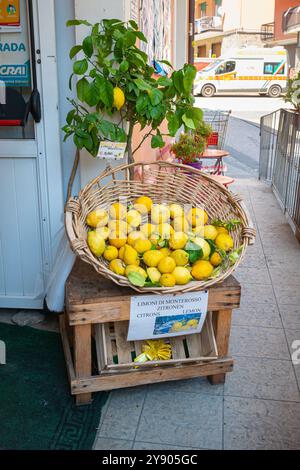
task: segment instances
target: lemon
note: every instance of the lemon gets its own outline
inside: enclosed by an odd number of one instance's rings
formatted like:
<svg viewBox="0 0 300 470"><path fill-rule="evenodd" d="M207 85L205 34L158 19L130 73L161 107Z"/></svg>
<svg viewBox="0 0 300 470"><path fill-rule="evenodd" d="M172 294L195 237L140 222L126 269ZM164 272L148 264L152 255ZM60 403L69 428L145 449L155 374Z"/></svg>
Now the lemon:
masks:
<svg viewBox="0 0 300 470"><path fill-rule="evenodd" d="M222 233L227 234L229 234L229 231L224 227L216 227L218 234Z"/></svg>
<svg viewBox="0 0 300 470"><path fill-rule="evenodd" d="M132 247L129 245L125 245L124 255L123 256L123 260L126 265L134 265L138 266L139 264L139 260L137 251Z"/></svg>
<svg viewBox="0 0 300 470"><path fill-rule="evenodd" d="M113 259L109 264L109 269L114 272L114 273L119 275L124 276L126 267L123 261L119 259Z"/></svg>
<svg viewBox="0 0 300 470"><path fill-rule="evenodd" d="M176 331L181 331L183 326L182 322L175 322L172 327L171 331L178 332Z"/></svg>
<svg viewBox="0 0 300 470"><path fill-rule="evenodd" d="M109 236L110 232L110 230L109 228L105 226L101 227L100 225L100 227L98 226L96 230L97 233L105 240L107 240Z"/></svg>
<svg viewBox="0 0 300 470"><path fill-rule="evenodd" d="M169 245L171 249L175 250L184 248L188 240L188 236L183 232L176 232L172 234L169 241Z"/></svg>
<svg viewBox="0 0 300 470"><path fill-rule="evenodd" d="M171 252L172 253L170 249L166 247L165 247L160 250L161 255L162 253L164 257L171 256Z"/></svg>
<svg viewBox="0 0 300 470"><path fill-rule="evenodd" d="M128 234L127 242L130 246L134 246L134 243L138 240L142 239L145 240L146 238L146 237L143 232L139 231L133 231Z"/></svg>
<svg viewBox="0 0 300 470"><path fill-rule="evenodd" d="M203 254L202 260L203 259L208 259L210 255L211 251L211 250L210 246L208 242L202 238L198 237L197 237L193 239L193 242L202 248Z"/></svg>
<svg viewBox="0 0 300 470"><path fill-rule="evenodd" d="M177 266L174 270L172 274L173 274L176 280L176 284L179 285L184 285L188 283L192 278L190 271L186 268L185 267Z"/></svg>
<svg viewBox="0 0 300 470"><path fill-rule="evenodd" d="M109 245L105 250L103 254L103 256L107 261L111 261L118 258L119 254L118 249L115 247L111 245Z"/></svg>
<svg viewBox="0 0 300 470"><path fill-rule="evenodd" d="M210 225L206 225L205 227L204 225L204 238L212 240L215 240L218 234L217 230L214 226Z"/></svg>
<svg viewBox="0 0 300 470"><path fill-rule="evenodd" d="M189 260L189 256L187 252L183 250L179 249L181 250L176 250L172 252L171 256L174 260L176 264L176 266L184 266L188 264Z"/></svg>
<svg viewBox="0 0 300 470"><path fill-rule="evenodd" d="M204 235L204 226L196 226L198 227L194 227L192 230L193 235L197 237L202 237L203 239Z"/></svg>
<svg viewBox="0 0 300 470"><path fill-rule="evenodd" d="M154 225L150 223L147 223L140 226L140 230L146 237L150 237L151 235L157 231L157 227Z"/></svg>
<svg viewBox="0 0 300 470"><path fill-rule="evenodd" d="M202 280L206 279L211 276L211 275L213 271L213 267L211 263L209 261L201 260L202 261L197 261L194 265L192 269L192 275L194 279L198 280Z"/></svg>
<svg viewBox="0 0 300 470"><path fill-rule="evenodd" d="M190 328L194 328L195 330L198 326L198 320L194 319L192 319L188 321L187 324L189 327Z"/></svg>
<svg viewBox="0 0 300 470"><path fill-rule="evenodd" d="M171 235L172 234L174 233L174 229L173 228L170 224L166 223L162 223L158 225L158 233L163 240L169 239Z"/></svg>
<svg viewBox="0 0 300 470"><path fill-rule="evenodd" d="M151 211L151 219L154 224L161 224L170 220L170 212L169 208L165 205L161 204L156 204L152 206Z"/></svg>
<svg viewBox="0 0 300 470"><path fill-rule="evenodd" d="M160 282L161 286L166 287L174 287L176 284L176 280L173 274L169 273L165 273L167 274L163 274L160 278Z"/></svg>
<svg viewBox="0 0 300 470"><path fill-rule="evenodd" d="M187 218L190 224L194 227L198 226L202 226L206 224L208 220L208 216L205 210L201 208L192 208L188 213Z"/></svg>
<svg viewBox="0 0 300 470"><path fill-rule="evenodd" d="M118 258L122 260L124 259L124 255L125 247L127 245L122 246L119 250L119 254Z"/></svg>
<svg viewBox="0 0 300 470"><path fill-rule="evenodd" d="M102 209L97 209L97 210L90 212L86 218L86 221L87 225L94 228L107 225L108 221L108 214L106 210Z"/></svg>
<svg viewBox="0 0 300 470"><path fill-rule="evenodd" d="M161 240L160 235L157 233L152 233L149 238L150 242L155 246L159 245L158 244Z"/></svg>
<svg viewBox="0 0 300 470"><path fill-rule="evenodd" d="M190 230L190 226L188 221L186 217L184 216L178 216L180 217L175 217L172 224L175 231L176 232L187 232Z"/></svg>
<svg viewBox="0 0 300 470"><path fill-rule="evenodd" d="M114 100L113 102L113 106L116 107L118 111L124 106L125 102L125 96L123 90L119 87L115 86L113 90L113 96Z"/></svg>
<svg viewBox="0 0 300 470"><path fill-rule="evenodd" d="M176 265L175 260L171 257L164 257L158 264L158 269L162 274L171 273L173 272L176 267Z"/></svg>
<svg viewBox="0 0 300 470"><path fill-rule="evenodd" d="M164 257L163 254L161 254L159 250L151 250L144 253L143 258L144 263L149 267L157 267L159 263L163 258Z"/></svg>
<svg viewBox="0 0 300 470"><path fill-rule="evenodd" d="M151 267L147 268L147 273L151 282L155 284L159 282L160 281L161 273L159 271L156 267Z"/></svg>
<svg viewBox="0 0 300 470"><path fill-rule="evenodd" d="M136 251L140 254L142 254L150 250L152 245L151 241L147 240L139 239L137 239L133 246Z"/></svg>
<svg viewBox="0 0 300 470"><path fill-rule="evenodd" d="M138 266L134 265L128 265L125 270L125 274L127 278L129 274L129 273L134 272L142 275L144 277L145 281L148 276L146 271L142 268Z"/></svg>
<svg viewBox="0 0 300 470"><path fill-rule="evenodd" d="M222 262L222 258L219 253L215 252L210 258L210 263L215 267L219 266Z"/></svg>
<svg viewBox="0 0 300 470"><path fill-rule="evenodd" d="M99 257L102 255L105 249L105 240L95 231L89 231L87 235L87 242L91 252L96 256Z"/></svg>
<svg viewBox="0 0 300 470"><path fill-rule="evenodd" d="M234 245L233 239L232 238L229 234L221 233L216 238L215 243L218 248L227 252L228 252L233 249Z"/></svg>
<svg viewBox="0 0 300 470"><path fill-rule="evenodd" d="M121 220L126 218L127 210L125 206L123 204L119 203L113 203L110 207L109 214L111 219L116 220Z"/></svg>
<svg viewBox="0 0 300 470"><path fill-rule="evenodd" d="M122 220L110 220L108 223L108 227L111 232L120 232L126 234L128 233L128 225L126 221Z"/></svg>
<svg viewBox="0 0 300 470"><path fill-rule="evenodd" d="M115 232L111 232L109 236L109 243L119 249L120 248L126 244L127 240L127 235L124 233Z"/></svg>
<svg viewBox="0 0 300 470"><path fill-rule="evenodd" d="M184 213L183 207L178 204L171 204L169 205L170 215L172 219L175 219L177 217L181 217L185 214Z"/></svg>
<svg viewBox="0 0 300 470"><path fill-rule="evenodd" d="M152 199L146 196L141 196L135 200L134 207L140 214L144 215L150 212L153 204Z"/></svg>
<svg viewBox="0 0 300 470"><path fill-rule="evenodd" d="M139 226L141 223L141 219L142 221L141 215L137 210L133 209L129 210L126 217L128 225L135 228Z"/></svg>

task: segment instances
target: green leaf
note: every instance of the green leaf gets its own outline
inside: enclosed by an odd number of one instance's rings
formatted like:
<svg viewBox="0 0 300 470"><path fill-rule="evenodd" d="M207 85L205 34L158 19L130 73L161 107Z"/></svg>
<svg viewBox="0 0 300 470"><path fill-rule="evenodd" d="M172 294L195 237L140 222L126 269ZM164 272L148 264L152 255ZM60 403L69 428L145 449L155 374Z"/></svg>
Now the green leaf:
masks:
<svg viewBox="0 0 300 470"><path fill-rule="evenodd" d="M165 64L173 69L174 68L171 63L167 60L160 60L159 62L163 63L164 64Z"/></svg>
<svg viewBox="0 0 300 470"><path fill-rule="evenodd" d="M173 83L171 79L167 77L160 77L159 79L158 77L157 84L164 87L168 87L172 85Z"/></svg>
<svg viewBox="0 0 300 470"><path fill-rule="evenodd" d="M128 61L127 60L123 60L125 61L122 61L119 68L120 72L122 72L123 73L128 71L130 65Z"/></svg>
<svg viewBox="0 0 300 470"><path fill-rule="evenodd" d="M134 80L134 82L138 88L139 90L144 91L150 91L152 90L152 86L147 83L146 81L141 78L138 78Z"/></svg>
<svg viewBox="0 0 300 470"><path fill-rule="evenodd" d="M76 111L77 110L73 109L69 111L67 115L66 120L67 124L71 125L73 119L76 112Z"/></svg>
<svg viewBox="0 0 300 470"><path fill-rule="evenodd" d="M132 28L136 30L138 30L138 25L134 20L130 20L129 23Z"/></svg>
<svg viewBox="0 0 300 470"><path fill-rule="evenodd" d="M155 106L150 109L150 114L152 119L155 120L163 119L165 115L165 106L164 106L161 104L157 105L159 106Z"/></svg>
<svg viewBox="0 0 300 470"><path fill-rule="evenodd" d="M69 89L72 90L72 81L74 74L75 73L72 73L69 78Z"/></svg>
<svg viewBox="0 0 300 470"><path fill-rule="evenodd" d="M152 137L151 142L151 147L154 148L162 148L166 145L165 144L159 132L157 135Z"/></svg>
<svg viewBox="0 0 300 470"><path fill-rule="evenodd" d="M66 26L68 27L73 26L84 25L89 26L93 26L88 21L84 20L79 20L73 19L75 20L69 20L66 22Z"/></svg>
<svg viewBox="0 0 300 470"><path fill-rule="evenodd" d="M77 53L78 53L82 50L82 46L80 45L76 45L72 47L69 54L70 59L73 59Z"/></svg>
<svg viewBox="0 0 300 470"><path fill-rule="evenodd" d="M113 88L112 84L103 77L99 75L98 75L95 80L96 80L96 84L98 88L99 92L99 97L104 104L107 108L111 108L113 105L114 98L113 97Z"/></svg>
<svg viewBox="0 0 300 470"><path fill-rule="evenodd" d="M153 89L148 91L148 94L150 98L151 103L153 106L157 106L162 100L163 98L163 94L161 90L154 88Z"/></svg>
<svg viewBox="0 0 300 470"><path fill-rule="evenodd" d="M145 279L143 275L137 272L132 271L132 272L129 273L127 277L131 284L138 287L144 287L145 283Z"/></svg>
<svg viewBox="0 0 300 470"><path fill-rule="evenodd" d="M140 31L136 31L135 33L134 31L135 36L139 38L137 39L139 39L144 42L147 43L147 40L144 34Z"/></svg>
<svg viewBox="0 0 300 470"><path fill-rule="evenodd" d="M181 94L184 92L183 81L183 75L182 71L174 71L172 75L172 80L174 85L177 92Z"/></svg>
<svg viewBox="0 0 300 470"><path fill-rule="evenodd" d="M139 114L143 114L148 105L149 101L148 95L143 93L142 95L141 93L137 99L136 104L136 109Z"/></svg>
<svg viewBox="0 0 300 470"><path fill-rule="evenodd" d="M128 47L134 46L136 42L136 34L134 32L128 31L124 34L123 39L124 45L126 45Z"/></svg>
<svg viewBox="0 0 300 470"><path fill-rule="evenodd" d="M170 136L174 137L180 127L180 124L178 116L175 114L169 113L167 116L168 125L168 129L170 134Z"/></svg>
<svg viewBox="0 0 300 470"><path fill-rule="evenodd" d="M73 70L75 74L80 75L84 75L88 68L88 63L86 59L82 59L84 60L79 60L75 62L74 62L73 66Z"/></svg>
<svg viewBox="0 0 300 470"><path fill-rule="evenodd" d="M73 139L74 143L77 148L81 150L83 148L84 144L83 140L75 134L74 133Z"/></svg>
<svg viewBox="0 0 300 470"><path fill-rule="evenodd" d="M86 97L87 89L89 88L89 84L88 80L84 77L78 81L76 85L78 99L83 102L86 101Z"/></svg>
<svg viewBox="0 0 300 470"><path fill-rule="evenodd" d="M93 54L94 49L93 45L93 41L92 36L87 36L83 41L82 46L84 53L90 58Z"/></svg>
<svg viewBox="0 0 300 470"><path fill-rule="evenodd" d="M216 246L213 240L209 239L205 239L205 241L210 245L211 253L210 251L210 256L211 256L215 253L216 249Z"/></svg>
<svg viewBox="0 0 300 470"><path fill-rule="evenodd" d="M186 245L184 249L188 254L189 256L189 261L192 265L194 263L203 257L203 251L201 247L195 243L191 241L189 241Z"/></svg>
<svg viewBox="0 0 300 470"><path fill-rule="evenodd" d="M85 100L88 105L92 107L97 105L99 102L100 98L100 94L98 86L95 80L91 82L90 81L89 85L85 91Z"/></svg>
<svg viewBox="0 0 300 470"><path fill-rule="evenodd" d="M189 64L188 64L184 67L183 86L186 93L191 93L192 91L194 81L197 72L195 67Z"/></svg>
<svg viewBox="0 0 300 470"><path fill-rule="evenodd" d="M192 129L196 129L193 119L188 117L186 113L182 115L182 121L183 121L187 128Z"/></svg>

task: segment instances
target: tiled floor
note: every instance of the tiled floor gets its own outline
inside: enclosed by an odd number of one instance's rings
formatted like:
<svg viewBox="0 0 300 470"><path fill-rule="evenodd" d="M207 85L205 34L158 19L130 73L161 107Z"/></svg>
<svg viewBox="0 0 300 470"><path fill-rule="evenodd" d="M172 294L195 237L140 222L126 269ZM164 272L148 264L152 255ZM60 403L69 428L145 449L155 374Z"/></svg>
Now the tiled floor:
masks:
<svg viewBox="0 0 300 470"><path fill-rule="evenodd" d="M231 352L235 359L234 371L228 375L224 386L211 386L204 378L148 386L112 392L102 418L95 443L94 449L293 449L300 449L300 365L293 365L291 359L293 341L300 338L300 247L269 188L255 179L240 179L234 190L243 194L258 231L256 244L249 248L246 258L236 275L242 285L242 307L234 313L230 346Z"/></svg>

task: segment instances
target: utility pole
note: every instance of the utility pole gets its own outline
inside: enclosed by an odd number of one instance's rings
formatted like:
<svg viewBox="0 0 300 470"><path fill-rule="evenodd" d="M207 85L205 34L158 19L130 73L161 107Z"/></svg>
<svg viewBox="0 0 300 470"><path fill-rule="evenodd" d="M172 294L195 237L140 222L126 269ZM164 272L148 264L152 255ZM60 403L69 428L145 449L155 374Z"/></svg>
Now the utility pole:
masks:
<svg viewBox="0 0 300 470"><path fill-rule="evenodd" d="M193 64L194 64L194 47L193 45L194 41L195 21L195 0L188 0L189 15L188 34L188 63Z"/></svg>

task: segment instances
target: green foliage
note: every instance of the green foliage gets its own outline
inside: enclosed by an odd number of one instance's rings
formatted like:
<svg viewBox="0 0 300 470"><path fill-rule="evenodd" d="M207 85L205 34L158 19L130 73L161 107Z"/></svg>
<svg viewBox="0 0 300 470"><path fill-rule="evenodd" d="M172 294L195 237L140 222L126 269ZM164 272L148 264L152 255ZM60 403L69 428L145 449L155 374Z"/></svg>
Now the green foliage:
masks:
<svg viewBox="0 0 300 470"><path fill-rule="evenodd" d="M197 161L198 159L203 153L206 147L206 140L199 135L196 139L195 134L191 133L184 133L180 135L179 141L172 146L172 151L176 156L178 160L184 164L192 163Z"/></svg>
<svg viewBox="0 0 300 470"><path fill-rule="evenodd" d="M184 249L188 254L189 256L189 261L192 265L194 263L203 257L203 251L201 247L192 241L188 241Z"/></svg>
<svg viewBox="0 0 300 470"><path fill-rule="evenodd" d="M295 77L288 80L286 93L284 97L284 101L289 103L292 104L297 111L300 112L300 73L299 71Z"/></svg>
<svg viewBox="0 0 300 470"><path fill-rule="evenodd" d="M72 88L74 75L78 77L76 87L77 96L80 104L70 99L72 108L67 117L67 123L63 128L66 138L73 136L74 142L79 149L84 148L94 156L97 156L100 140L108 140L126 142L130 162L134 152L131 145L133 127L138 124L144 129L147 125L149 129L138 147L138 149L147 137L151 137L152 148L160 148L164 146L163 136L167 135L174 136L183 125L185 132L197 128L202 119L202 111L198 108L193 107L194 99L192 93L196 70L192 65L185 64L182 69L172 72L170 77L153 78L154 70L149 64L148 56L136 46L137 39L146 43L145 37L133 20L125 23L117 19L107 19L93 25L83 20L72 20L67 22L67 26L82 25L89 27L89 33L80 44L71 48L70 57L73 61L73 73L70 78L70 88ZM113 89L118 86L125 94L125 104L119 112L114 105ZM166 117L169 134L160 134L159 127ZM103 116L115 116L117 124L113 124ZM161 61L171 66L167 61Z"/></svg>

